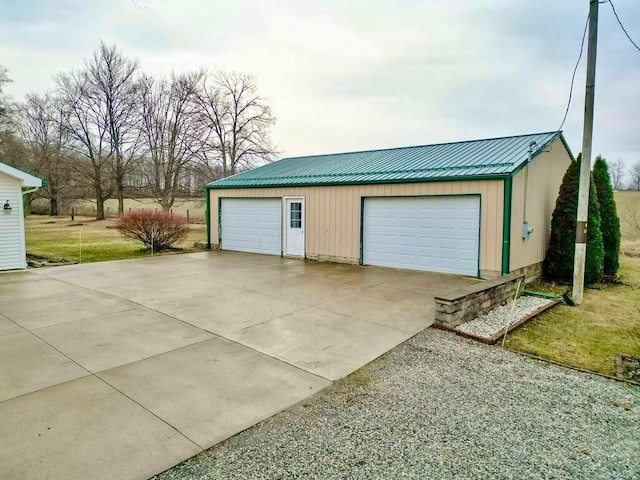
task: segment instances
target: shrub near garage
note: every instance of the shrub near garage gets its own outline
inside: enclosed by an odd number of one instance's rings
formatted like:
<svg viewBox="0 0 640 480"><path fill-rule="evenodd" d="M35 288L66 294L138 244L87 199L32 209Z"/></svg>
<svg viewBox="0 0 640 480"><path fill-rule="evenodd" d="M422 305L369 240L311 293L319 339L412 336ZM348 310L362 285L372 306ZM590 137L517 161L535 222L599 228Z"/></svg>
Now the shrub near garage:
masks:
<svg viewBox="0 0 640 480"><path fill-rule="evenodd" d="M548 280L572 283L575 248L576 215L577 213L581 155L578 155L578 159L570 164L563 178L558 197L551 221L551 231L546 258L544 264L544 274ZM604 250L601 226L600 210L594 182L592 175L590 183L589 205L585 273L585 280L589 285L602 279Z"/></svg>
<svg viewBox="0 0 640 480"><path fill-rule="evenodd" d="M160 251L169 249L176 243L186 238L189 230L188 225L185 218L168 212L162 211L141 210L124 214L120 216L116 224L116 228L126 237L142 242L149 250L156 251Z"/></svg>
<svg viewBox="0 0 640 480"><path fill-rule="evenodd" d="M593 168L592 174L599 202L601 218L601 227L603 239L604 251L604 274L608 276L616 276L619 266L619 253L621 237L620 222L618 215L609 173L606 160L597 155Z"/></svg>

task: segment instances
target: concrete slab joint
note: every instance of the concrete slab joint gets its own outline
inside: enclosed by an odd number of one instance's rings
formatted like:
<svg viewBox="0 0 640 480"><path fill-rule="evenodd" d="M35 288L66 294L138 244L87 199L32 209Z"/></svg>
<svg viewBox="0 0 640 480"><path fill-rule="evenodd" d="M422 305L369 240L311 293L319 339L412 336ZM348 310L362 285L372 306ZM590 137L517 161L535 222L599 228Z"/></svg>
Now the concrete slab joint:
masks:
<svg viewBox="0 0 640 480"><path fill-rule="evenodd" d="M150 477L296 403L354 371L431 325L434 316L432 298L442 292L455 291L477 279L409 271L287 259L275 256L219 251L203 251L191 254L66 266L0 275L0 442L0 479L47 478L54 480L113 479L133 480Z"/></svg>
<svg viewBox="0 0 640 480"><path fill-rule="evenodd" d="M435 297L435 317L436 321L451 327L455 327L484 313L501 304L514 296L518 284L523 282L525 276L521 274L512 274L507 276L494 279L455 291L450 294Z"/></svg>

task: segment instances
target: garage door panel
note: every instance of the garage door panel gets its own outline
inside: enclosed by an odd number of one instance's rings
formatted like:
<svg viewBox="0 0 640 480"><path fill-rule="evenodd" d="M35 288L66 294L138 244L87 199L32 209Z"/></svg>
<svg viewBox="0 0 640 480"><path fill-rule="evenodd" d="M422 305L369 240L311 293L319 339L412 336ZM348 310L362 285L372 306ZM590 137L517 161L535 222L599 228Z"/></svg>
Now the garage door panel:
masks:
<svg viewBox="0 0 640 480"><path fill-rule="evenodd" d="M460 218L459 221L459 225L461 229L466 230L473 230L477 228L477 218Z"/></svg>
<svg viewBox="0 0 640 480"><path fill-rule="evenodd" d="M282 229L281 216L282 208L280 199L274 198L239 198L235 199L221 199L221 247L226 250L230 250L257 253L280 255L282 247L281 234Z"/></svg>
<svg viewBox="0 0 640 480"><path fill-rule="evenodd" d="M478 271L480 201L478 196L443 196L441 197L404 197L398 198L382 197L365 199L364 218L364 263L367 264L471 275L476 276Z"/></svg>
<svg viewBox="0 0 640 480"><path fill-rule="evenodd" d="M458 251L467 251L476 253L478 248L477 241L476 239L462 239L457 246Z"/></svg>

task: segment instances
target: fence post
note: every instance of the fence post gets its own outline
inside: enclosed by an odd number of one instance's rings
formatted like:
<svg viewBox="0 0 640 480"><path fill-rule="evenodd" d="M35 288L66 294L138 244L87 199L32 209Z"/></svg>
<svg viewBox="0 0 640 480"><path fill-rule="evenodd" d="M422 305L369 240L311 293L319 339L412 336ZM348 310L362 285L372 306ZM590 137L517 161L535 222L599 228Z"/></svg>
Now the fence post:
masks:
<svg viewBox="0 0 640 480"><path fill-rule="evenodd" d="M72 207L71 210L71 220L74 221L74 207Z"/></svg>
<svg viewBox="0 0 640 480"><path fill-rule="evenodd" d="M187 224L191 223L190 222L190 216L188 208L186 211L186 214Z"/></svg>
<svg viewBox="0 0 640 480"><path fill-rule="evenodd" d="M106 218L109 218L110 217L109 208L108 206L106 209Z"/></svg>

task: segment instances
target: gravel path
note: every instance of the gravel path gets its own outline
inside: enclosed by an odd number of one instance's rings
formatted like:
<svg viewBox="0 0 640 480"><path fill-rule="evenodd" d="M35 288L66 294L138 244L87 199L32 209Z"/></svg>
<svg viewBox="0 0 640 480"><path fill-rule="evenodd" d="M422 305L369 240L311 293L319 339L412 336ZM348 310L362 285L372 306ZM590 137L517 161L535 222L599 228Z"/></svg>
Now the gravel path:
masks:
<svg viewBox="0 0 640 480"><path fill-rule="evenodd" d="M388 479L402 478L581 479L638 479L640 475L640 389L600 377L576 372L458 337L450 333L428 329L353 375L289 410L281 413L164 473L158 479Z"/></svg>
<svg viewBox="0 0 640 480"><path fill-rule="evenodd" d="M547 299L530 296L522 296L515 301L496 307L485 315L480 316L468 322L460 325L455 329L468 333L484 337L490 337L494 334L504 329L505 326L510 325L525 317L539 308L552 302Z"/></svg>

